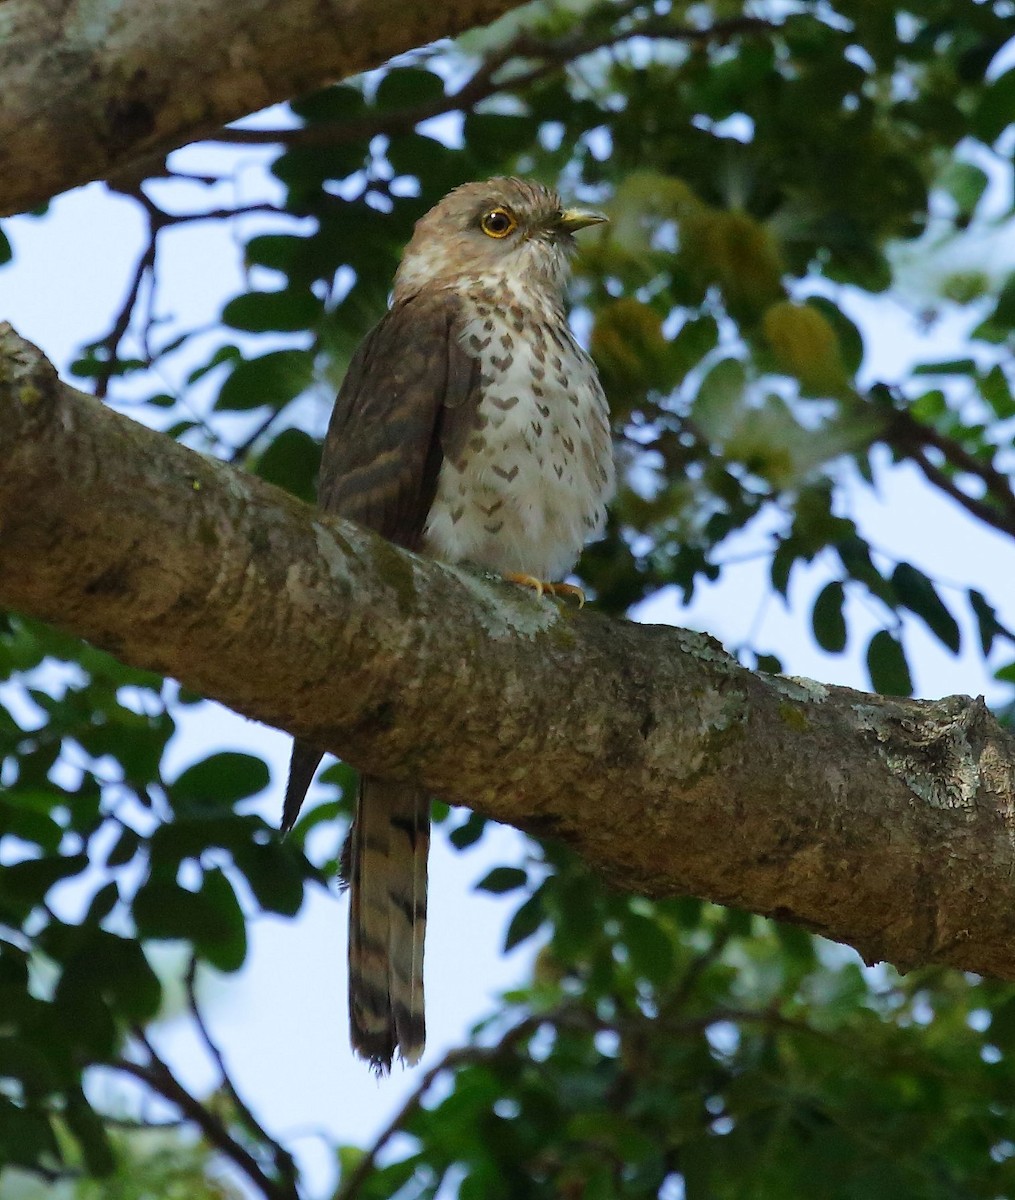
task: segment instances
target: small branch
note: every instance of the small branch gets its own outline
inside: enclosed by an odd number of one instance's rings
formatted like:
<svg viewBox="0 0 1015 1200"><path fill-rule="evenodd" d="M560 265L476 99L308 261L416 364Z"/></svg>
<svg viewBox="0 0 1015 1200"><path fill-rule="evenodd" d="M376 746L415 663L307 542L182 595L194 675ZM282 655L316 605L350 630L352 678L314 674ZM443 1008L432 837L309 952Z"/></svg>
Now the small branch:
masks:
<svg viewBox="0 0 1015 1200"><path fill-rule="evenodd" d="M201 1040L214 1062L219 1073L221 1084L236 1110L241 1122L255 1139L270 1149L275 1170L286 1185L296 1194L298 1175L292 1156L265 1129L239 1094L227 1070L222 1052L213 1039L201 1013L197 1000L195 984L197 967L197 958L191 955L185 977L185 984L188 1006Z"/></svg>
<svg viewBox="0 0 1015 1200"><path fill-rule="evenodd" d="M945 492L973 516L1001 532L1015 537L1015 495L1012 491L1011 480L990 462L986 462L970 452L955 440L914 418L908 411L898 409L891 412L881 440L898 454L913 461L931 484ZM936 450L952 468L980 480L991 502L971 496L957 485L947 472L933 462L926 453L927 446Z"/></svg>
<svg viewBox="0 0 1015 1200"><path fill-rule="evenodd" d="M905 453L917 466L929 482L952 498L963 508L973 516L1000 532L1015 537L1015 522L1009 519L994 506L970 495L959 487L947 473L931 462L923 448L914 447Z"/></svg>
<svg viewBox="0 0 1015 1200"><path fill-rule="evenodd" d="M615 28L623 14L612 5L602 11L612 18L609 27L599 34L586 34L581 30L549 42L524 31L484 61L458 90L430 103L333 124L268 129L223 129L207 140L231 144L300 146L346 144L410 131L423 122L450 112L472 110L478 103L502 91L516 93L573 64L575 60L597 50L609 48L636 37L697 42L715 41L721 44L742 33L773 32L780 26L759 18L739 17L700 28L673 24L668 17L653 16L624 30ZM498 84L496 74L512 59L541 59L538 65ZM585 28L592 22L587 17Z"/></svg>
<svg viewBox="0 0 1015 1200"><path fill-rule="evenodd" d="M117 189L139 203L146 217L148 231L146 245L136 264L134 275L128 286L126 296L107 335L94 345L95 349L104 349L108 358L95 378L95 395L103 400L107 397L109 384L115 372L121 344L128 330L143 283L150 276L153 289L158 235L166 222L165 215L144 193L138 183ZM143 340L147 343L147 331Z"/></svg>
<svg viewBox="0 0 1015 1200"><path fill-rule="evenodd" d="M174 1105L186 1118L197 1126L209 1144L233 1163L268 1200L299 1200L295 1182L274 1179L266 1173L251 1152L231 1135L225 1124L179 1082L167 1064L159 1057L142 1029L136 1027L133 1032L136 1039L144 1049L149 1060L146 1065L123 1059L112 1065L142 1082Z"/></svg>
<svg viewBox="0 0 1015 1200"><path fill-rule="evenodd" d="M238 465L255 444L281 415L281 410L271 411L255 428L249 435L231 449L228 456L228 462Z"/></svg>

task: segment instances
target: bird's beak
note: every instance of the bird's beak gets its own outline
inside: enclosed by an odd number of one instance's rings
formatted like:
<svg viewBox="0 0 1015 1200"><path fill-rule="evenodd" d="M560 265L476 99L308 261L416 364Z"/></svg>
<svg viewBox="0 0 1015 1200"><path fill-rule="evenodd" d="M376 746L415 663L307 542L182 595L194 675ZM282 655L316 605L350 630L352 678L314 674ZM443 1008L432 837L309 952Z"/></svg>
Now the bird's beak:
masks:
<svg viewBox="0 0 1015 1200"><path fill-rule="evenodd" d="M557 227L565 232L570 233L598 224L607 222L609 218L604 214L596 211L577 208L563 210L557 221Z"/></svg>

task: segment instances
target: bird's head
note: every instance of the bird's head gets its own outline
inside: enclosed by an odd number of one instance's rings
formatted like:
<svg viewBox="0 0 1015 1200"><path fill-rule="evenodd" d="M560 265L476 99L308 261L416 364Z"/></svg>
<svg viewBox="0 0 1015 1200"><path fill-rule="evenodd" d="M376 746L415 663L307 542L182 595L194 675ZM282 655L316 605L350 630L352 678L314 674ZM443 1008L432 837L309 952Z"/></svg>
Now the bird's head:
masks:
<svg viewBox="0 0 1015 1200"><path fill-rule="evenodd" d="M574 232L608 219L602 214L581 208L564 208L557 193L536 182L514 178L500 177L483 182L471 182L454 189L418 221L395 277L394 299L405 299L426 286L467 286L473 279L488 282L512 278L559 297L566 281L570 257L575 249Z"/></svg>

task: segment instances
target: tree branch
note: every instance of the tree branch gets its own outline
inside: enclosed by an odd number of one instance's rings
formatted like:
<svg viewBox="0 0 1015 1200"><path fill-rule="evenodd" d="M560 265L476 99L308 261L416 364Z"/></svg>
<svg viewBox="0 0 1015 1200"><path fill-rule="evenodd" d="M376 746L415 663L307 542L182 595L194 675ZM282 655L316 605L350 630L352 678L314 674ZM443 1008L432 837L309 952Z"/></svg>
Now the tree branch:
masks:
<svg viewBox="0 0 1015 1200"><path fill-rule="evenodd" d="M142 0L95 0L84 20L79 7L62 0L4 0L0 17L0 77L4 102L0 106L0 216L23 211L72 186L110 175L145 157L161 154L210 133L248 113L378 65L394 55L490 21L519 4L522 0L448 0L427 4L407 4L400 0L291 0L268 5L262 0L236 0L222 5L190 0L161 5Z"/></svg>
<svg viewBox="0 0 1015 1200"><path fill-rule="evenodd" d="M158 1055L142 1029L138 1028L133 1031L136 1039L144 1049L149 1060L144 1064L123 1059L112 1065L142 1082L174 1105L184 1117L195 1124L209 1144L234 1164L266 1200L298 1200L298 1192L293 1179L274 1179L265 1171L252 1153L234 1138L224 1123L204 1104L183 1087L170 1068Z"/></svg>
<svg viewBox="0 0 1015 1200"><path fill-rule="evenodd" d="M1012 490L1012 480L989 461L976 456L955 440L918 420L908 410L896 409L890 414L881 439L899 455L910 458L919 468L927 480L953 498L970 514L1001 532L1015 536L1015 494ZM971 496L958 485L945 470L931 461L926 452L927 447L933 448L953 470L979 480L983 484L986 500Z"/></svg>
<svg viewBox="0 0 1015 1200"><path fill-rule="evenodd" d="M577 613L501 582L403 552L349 522L328 518L254 477L181 447L62 384L37 350L0 324L0 424L6 457L0 477L0 602L54 622L138 666L162 671L249 716L291 730L380 775L420 780L436 794L535 834L562 838L616 886L653 895L689 893L788 919L854 946L870 961L888 959L902 967L931 961L1015 979L1015 741L977 700L909 701L748 672L705 635Z"/></svg>
<svg viewBox="0 0 1015 1200"><path fill-rule="evenodd" d="M255 1144L265 1148L272 1156L275 1173L284 1188L288 1188L294 1196L298 1194L298 1176L292 1155L266 1130L240 1095L227 1069L223 1053L213 1038L201 1012L196 993L197 957L191 954L185 975L185 985L188 1007L200 1039L214 1063L219 1075L219 1085L225 1092L235 1110L237 1119L251 1136Z"/></svg>
<svg viewBox="0 0 1015 1200"><path fill-rule="evenodd" d="M220 130L208 140L226 144L303 146L366 143L373 137L407 132L423 122L453 111L469 112L482 101L505 90L517 94L541 80L562 71L580 57L637 38L724 44L740 35L775 32L777 24L758 18L743 16L699 27L678 24L670 15L658 16L654 14L625 26L618 22L624 14L616 4L605 6L613 19L609 26L591 33L583 27L556 39L541 39L525 29L489 56L459 88L428 103L354 119L287 128L267 129L228 128ZM515 60L532 60L535 65L500 82L497 77L504 66Z"/></svg>

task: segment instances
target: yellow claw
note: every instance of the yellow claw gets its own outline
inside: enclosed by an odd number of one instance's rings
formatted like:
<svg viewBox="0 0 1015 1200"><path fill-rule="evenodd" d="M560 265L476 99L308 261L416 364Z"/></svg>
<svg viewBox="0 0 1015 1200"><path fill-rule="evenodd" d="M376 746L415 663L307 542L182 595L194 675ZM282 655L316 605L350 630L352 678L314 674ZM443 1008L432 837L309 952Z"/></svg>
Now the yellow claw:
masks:
<svg viewBox="0 0 1015 1200"><path fill-rule="evenodd" d="M539 597L543 596L544 592L556 597L564 597L568 596L577 598L579 609L585 605L585 594L580 587L564 582L555 582L543 581L534 576L522 573L506 573L503 577L509 582L534 590Z"/></svg>

